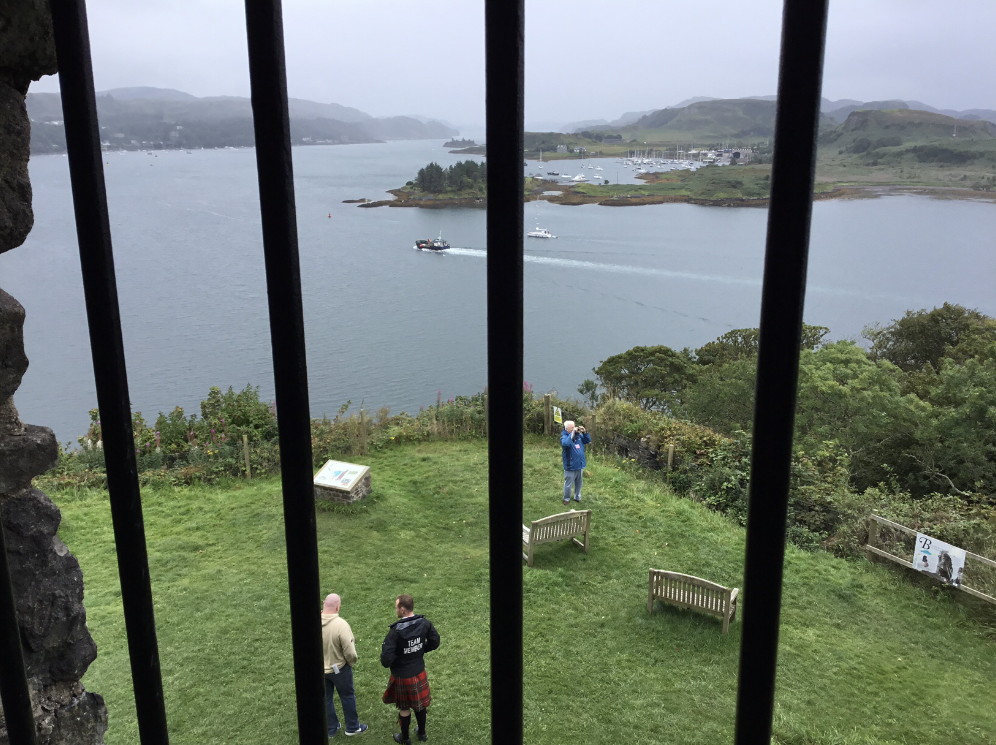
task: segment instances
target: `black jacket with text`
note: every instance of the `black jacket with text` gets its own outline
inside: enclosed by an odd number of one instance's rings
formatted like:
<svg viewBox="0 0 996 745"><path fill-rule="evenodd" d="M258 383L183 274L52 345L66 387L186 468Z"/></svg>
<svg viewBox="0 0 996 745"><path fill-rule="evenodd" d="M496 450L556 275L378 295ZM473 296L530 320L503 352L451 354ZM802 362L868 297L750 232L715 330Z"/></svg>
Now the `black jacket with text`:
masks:
<svg viewBox="0 0 996 745"><path fill-rule="evenodd" d="M389 667L394 678L410 678L425 670L423 658L425 653L437 649L440 643L440 637L430 621L421 615L414 615L399 620L391 625L390 630L382 645L381 664L385 667Z"/></svg>

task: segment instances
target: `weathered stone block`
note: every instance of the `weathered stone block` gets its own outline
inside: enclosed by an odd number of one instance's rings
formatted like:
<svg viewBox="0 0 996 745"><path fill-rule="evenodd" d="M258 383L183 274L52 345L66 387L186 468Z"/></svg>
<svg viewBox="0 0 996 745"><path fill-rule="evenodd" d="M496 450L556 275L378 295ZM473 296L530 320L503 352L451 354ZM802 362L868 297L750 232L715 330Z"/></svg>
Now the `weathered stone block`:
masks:
<svg viewBox="0 0 996 745"><path fill-rule="evenodd" d="M61 515L55 504L40 490L28 489L21 494L5 500L0 506L0 522L3 526L27 667L29 676L44 684L60 681L78 681L96 656L96 647L88 631L83 603L83 578L79 563L57 536Z"/></svg>
<svg viewBox="0 0 996 745"><path fill-rule="evenodd" d="M20 420L12 398L5 399L7 400L0 399L0 436L7 434L19 435L24 433L24 425Z"/></svg>
<svg viewBox="0 0 996 745"><path fill-rule="evenodd" d="M24 242L33 224L33 214L31 206L32 193L27 169L30 141L30 124L26 110L24 93L0 80L0 141L5 145L0 151L0 253L18 247ZM4 42L0 40L0 50Z"/></svg>
<svg viewBox="0 0 996 745"><path fill-rule="evenodd" d="M99 745L107 728L107 711L102 697L97 694L87 692L79 682L63 682L42 686L33 681L29 686L39 745ZM4 725L3 713L0 708L0 745L10 745Z"/></svg>
<svg viewBox="0 0 996 745"><path fill-rule="evenodd" d="M31 479L55 466L58 459L58 446L52 429L26 424L21 435L0 435L0 495L11 494L30 485Z"/></svg>
<svg viewBox="0 0 996 745"><path fill-rule="evenodd" d="M0 289L0 401L5 401L11 397L17 389L28 366L28 361L23 346L23 326L25 318L25 310L15 298Z"/></svg>
<svg viewBox="0 0 996 745"><path fill-rule="evenodd" d="M11 80L36 80L44 75L53 74L57 71L57 62L51 18L51 12L48 0L5 0L0 5L0 79Z"/></svg>

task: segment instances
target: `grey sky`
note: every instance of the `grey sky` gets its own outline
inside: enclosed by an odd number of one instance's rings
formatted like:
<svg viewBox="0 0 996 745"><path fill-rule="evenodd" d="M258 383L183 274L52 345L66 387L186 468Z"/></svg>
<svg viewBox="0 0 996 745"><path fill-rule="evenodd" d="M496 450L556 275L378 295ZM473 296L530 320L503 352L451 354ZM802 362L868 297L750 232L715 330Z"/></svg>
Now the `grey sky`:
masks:
<svg viewBox="0 0 996 745"><path fill-rule="evenodd" d="M527 0L526 122L558 124L583 119L614 118L627 111L659 108L693 96L731 97L772 94L776 89L781 3L777 0ZM289 90L294 97L353 106L374 115L423 114L462 124L484 123L483 0L284 0ZM823 94L830 99L916 99L942 109L996 108L991 34L996 25L996 0L832 0ZM167 4L123 0L89 0L89 19L97 89L145 85L175 88L197 95L249 95L243 4L237 0L176 0ZM58 91L55 78L36 82L32 90Z"/></svg>

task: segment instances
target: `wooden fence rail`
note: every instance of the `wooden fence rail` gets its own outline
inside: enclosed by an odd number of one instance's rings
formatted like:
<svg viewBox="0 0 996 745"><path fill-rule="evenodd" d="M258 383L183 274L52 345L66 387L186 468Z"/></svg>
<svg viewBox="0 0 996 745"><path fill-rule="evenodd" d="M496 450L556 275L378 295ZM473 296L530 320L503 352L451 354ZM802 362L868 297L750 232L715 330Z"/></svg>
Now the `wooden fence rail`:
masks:
<svg viewBox="0 0 996 745"><path fill-rule="evenodd" d="M864 547L866 552L912 569L912 558L907 559L888 552L878 547L880 527L883 526L917 538L917 531L877 515L870 515L868 544ZM996 568L996 561L995 561L966 550L966 563L965 572L966 578L970 576L969 561ZM966 585L966 581L964 577L959 589L992 604L996 605L996 598L979 590Z"/></svg>

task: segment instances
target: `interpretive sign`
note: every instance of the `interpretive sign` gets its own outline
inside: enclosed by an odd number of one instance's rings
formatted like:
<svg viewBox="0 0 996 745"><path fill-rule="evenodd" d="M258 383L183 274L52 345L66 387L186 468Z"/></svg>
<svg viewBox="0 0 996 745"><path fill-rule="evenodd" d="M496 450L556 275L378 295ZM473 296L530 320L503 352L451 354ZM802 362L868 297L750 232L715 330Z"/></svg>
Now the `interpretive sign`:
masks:
<svg viewBox="0 0 996 745"><path fill-rule="evenodd" d="M961 586L967 551L921 533L917 533L916 542L912 565L914 569L934 577L943 583L957 587Z"/></svg>
<svg viewBox="0 0 996 745"><path fill-rule="evenodd" d="M369 493L371 486L371 474L368 466L328 460L314 477L315 493L316 499L323 499L349 503L356 501Z"/></svg>

